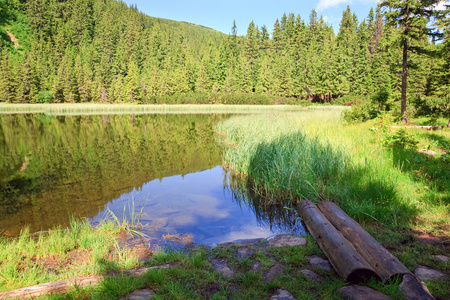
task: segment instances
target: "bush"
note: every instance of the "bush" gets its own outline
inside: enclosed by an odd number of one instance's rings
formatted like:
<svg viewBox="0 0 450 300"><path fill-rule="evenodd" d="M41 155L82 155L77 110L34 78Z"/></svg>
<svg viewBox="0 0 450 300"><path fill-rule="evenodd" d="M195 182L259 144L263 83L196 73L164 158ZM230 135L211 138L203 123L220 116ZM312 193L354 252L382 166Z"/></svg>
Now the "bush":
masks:
<svg viewBox="0 0 450 300"><path fill-rule="evenodd" d="M343 114L343 118L346 122L351 123L355 123L364 122L377 116L377 112L374 108L372 103L370 99L366 97L362 97L358 100L354 106L353 104L351 110L346 110Z"/></svg>
<svg viewBox="0 0 450 300"><path fill-rule="evenodd" d="M407 133L404 129L400 129L391 135L387 135L384 140L383 143L384 146L388 147L404 149L416 149L419 142L412 134Z"/></svg>
<svg viewBox="0 0 450 300"><path fill-rule="evenodd" d="M379 89L378 92L371 97L372 102L378 106L378 110L380 111L384 110L389 111L390 109L389 104L388 106L388 101L390 97L390 93L388 89L385 87L383 87Z"/></svg>
<svg viewBox="0 0 450 300"><path fill-rule="evenodd" d="M48 103L52 101L53 99L53 95L48 91L41 91L36 97L36 102L39 103Z"/></svg>

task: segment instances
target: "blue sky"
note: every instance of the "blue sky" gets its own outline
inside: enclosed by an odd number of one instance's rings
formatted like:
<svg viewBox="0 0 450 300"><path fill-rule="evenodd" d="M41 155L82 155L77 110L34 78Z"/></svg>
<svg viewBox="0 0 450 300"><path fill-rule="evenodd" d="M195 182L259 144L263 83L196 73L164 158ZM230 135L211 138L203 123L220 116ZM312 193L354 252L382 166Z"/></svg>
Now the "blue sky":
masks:
<svg viewBox="0 0 450 300"><path fill-rule="evenodd" d="M338 31L342 13L349 4L352 11L356 13L360 22L367 17L371 7L376 7L377 0L316 0L312 1L302 0L194 0L123 0L127 5L136 4L140 11L150 16L164 18L179 21L184 21L212 28L227 34L231 33L231 28L234 20L236 20L238 35L245 35L249 23L253 20L257 26L266 25L271 34L276 18L281 19L283 13L290 14L288 13L300 14L302 19L308 21L312 9L316 9L319 16L322 15L325 19L327 23L332 25L336 33Z"/></svg>

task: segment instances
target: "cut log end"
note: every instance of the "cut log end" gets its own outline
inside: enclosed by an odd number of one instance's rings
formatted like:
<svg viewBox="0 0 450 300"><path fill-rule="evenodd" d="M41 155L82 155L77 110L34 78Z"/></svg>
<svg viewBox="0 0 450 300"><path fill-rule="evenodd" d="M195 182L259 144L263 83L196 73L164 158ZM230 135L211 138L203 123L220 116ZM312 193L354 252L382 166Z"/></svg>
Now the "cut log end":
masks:
<svg viewBox="0 0 450 300"><path fill-rule="evenodd" d="M374 280L380 281L381 279L377 274L377 273L372 270L368 269L355 269L357 270L353 270L347 277L346 280L351 283L354 284L359 284L367 281L371 279L376 279Z"/></svg>

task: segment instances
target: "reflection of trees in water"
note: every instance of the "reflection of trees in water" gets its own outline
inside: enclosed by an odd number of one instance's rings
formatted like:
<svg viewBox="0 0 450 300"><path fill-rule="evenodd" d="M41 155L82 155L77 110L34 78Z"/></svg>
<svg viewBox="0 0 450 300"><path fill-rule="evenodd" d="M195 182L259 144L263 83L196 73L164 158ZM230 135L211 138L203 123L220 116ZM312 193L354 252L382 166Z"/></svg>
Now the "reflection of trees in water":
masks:
<svg viewBox="0 0 450 300"><path fill-rule="evenodd" d="M221 151L214 132L214 124L223 117L219 115L124 115L52 116L44 114L13 114L0 116L0 232L13 226L31 225L30 231L60 224L65 226L71 216L80 217L93 217L110 201L134 189L139 190L145 183L158 178L201 171L219 165Z"/></svg>
<svg viewBox="0 0 450 300"><path fill-rule="evenodd" d="M288 209L284 206L279 204L275 204L271 201L257 194L246 179L239 176L230 175L230 173L224 170L224 189L230 190L233 196L233 200L240 206L245 205L249 207L255 214L258 222L263 225L269 226L271 230L277 228L287 231L293 230L296 224L295 220L297 216L295 210Z"/></svg>

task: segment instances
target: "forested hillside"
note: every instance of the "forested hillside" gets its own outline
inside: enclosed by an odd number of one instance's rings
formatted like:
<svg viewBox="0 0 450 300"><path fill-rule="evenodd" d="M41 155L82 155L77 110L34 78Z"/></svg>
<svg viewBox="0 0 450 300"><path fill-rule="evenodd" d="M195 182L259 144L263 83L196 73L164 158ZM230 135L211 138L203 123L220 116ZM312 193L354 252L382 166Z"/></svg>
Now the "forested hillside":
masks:
<svg viewBox="0 0 450 300"><path fill-rule="evenodd" d="M343 13L340 28L335 31L313 10L307 20L293 13L281 16L271 28L250 23L245 36L236 36L236 26L231 27L232 34L227 36L211 29L185 23L153 18L140 13L136 8L115 0L32 0L28 1L0 0L0 58L1 102L105 102L170 103L183 101L194 95L262 95L286 98L292 101L311 100L329 102L346 95L370 95L383 89L399 99L400 95L402 66L401 29L387 25L379 9L369 11L366 19L358 20L349 7ZM447 30L445 42L436 44L424 34L412 42L411 47L425 49L409 56L409 94L416 98L434 95L448 95L449 35ZM425 52L436 54L430 57Z"/></svg>

